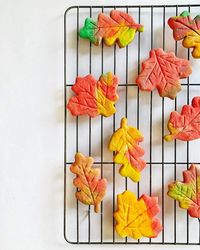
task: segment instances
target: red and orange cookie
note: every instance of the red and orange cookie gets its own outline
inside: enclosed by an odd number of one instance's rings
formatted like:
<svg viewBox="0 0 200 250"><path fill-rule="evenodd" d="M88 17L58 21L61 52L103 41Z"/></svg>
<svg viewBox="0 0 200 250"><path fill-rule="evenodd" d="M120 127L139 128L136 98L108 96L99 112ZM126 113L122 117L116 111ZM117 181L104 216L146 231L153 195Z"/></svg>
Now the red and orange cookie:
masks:
<svg viewBox="0 0 200 250"><path fill-rule="evenodd" d="M70 98L69 103L68 101L67 107L71 112L71 114L75 116L88 114L91 117L95 117L99 115L102 115L107 117L113 115L116 111L114 104L118 100L117 89L118 84L119 80L117 76L114 75L110 72L107 73L100 76L99 80L96 80L92 75L88 75L84 77L77 77L75 83L72 87L72 89L76 95Z"/></svg>
<svg viewBox="0 0 200 250"><path fill-rule="evenodd" d="M96 213L99 212L99 206L105 195L106 191L107 181L105 178L99 179L100 173L100 169L96 168L93 168L92 165L94 161L92 157L87 157L80 153L76 153L74 162L71 166L70 168L71 172L75 174L77 176L76 177L73 182L75 187L79 189L77 191L75 194L76 198L81 202L87 205L94 205L94 210Z"/></svg>
<svg viewBox="0 0 200 250"><path fill-rule="evenodd" d="M165 52L160 48L156 49L152 49L149 54L149 59L148 59L142 63L142 70L138 77L137 76L136 82L141 90L149 91L153 91L156 87L161 97L168 97L173 100L181 89L181 85L179 79L186 78L191 74L192 70L190 64L188 60L176 57L173 52Z"/></svg>
<svg viewBox="0 0 200 250"><path fill-rule="evenodd" d="M191 105L184 105L180 114L176 111L171 112L170 117L168 123L168 129L170 133L170 134L165 136L165 140L167 141L171 141L175 139L178 139L184 141L189 141L194 140L200 138L200 97L199 96L193 98Z"/></svg>
<svg viewBox="0 0 200 250"><path fill-rule="evenodd" d="M189 12L187 11L183 11L179 16L171 17L168 21L168 23L170 27L173 31L173 36L176 41L183 40L182 43L185 48L193 48L192 55L195 58L200 58L200 15L197 15L193 20L191 17Z"/></svg>

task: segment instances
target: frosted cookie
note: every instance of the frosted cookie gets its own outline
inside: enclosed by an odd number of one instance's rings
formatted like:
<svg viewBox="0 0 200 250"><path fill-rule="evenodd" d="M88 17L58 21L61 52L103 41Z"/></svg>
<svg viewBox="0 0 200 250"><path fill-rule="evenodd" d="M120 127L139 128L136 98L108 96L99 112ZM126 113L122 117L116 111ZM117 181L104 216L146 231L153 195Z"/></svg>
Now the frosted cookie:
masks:
<svg viewBox="0 0 200 250"><path fill-rule="evenodd" d="M173 31L173 36L176 41L183 40L182 43L185 48L193 48L192 52L192 56L195 58L200 58L200 15L197 15L193 20L191 17L189 12L187 11L183 11L179 16L171 17L168 21L168 23L170 27Z"/></svg>
<svg viewBox="0 0 200 250"><path fill-rule="evenodd" d="M91 117L95 117L99 115L108 116L113 115L116 111L114 104L118 100L117 89L119 80L117 76L113 75L111 72L101 75L98 81L91 75L88 75L84 77L77 77L75 83L72 87L72 89L76 95L70 98L69 103L68 101L67 107L71 112L71 114L75 116L82 115L87 115Z"/></svg>
<svg viewBox="0 0 200 250"><path fill-rule="evenodd" d="M142 63L142 70L138 77L137 76L136 82L140 89L147 91L151 91L157 88L158 92L161 97L168 97L174 99L179 91L181 90L181 85L179 79L186 78L191 74L192 71L189 60L179 58L175 56L174 52L165 52L160 48L156 49L152 49L149 54L149 59L148 59Z"/></svg>
<svg viewBox="0 0 200 250"><path fill-rule="evenodd" d="M81 38L89 39L94 45L100 45L102 41L103 40L106 45L111 46L115 44L116 43L122 48L128 45L134 38L137 31L142 32L143 32L144 29L142 25L135 23L134 19L129 15L127 13L116 10L112 10L110 13L110 16L104 15L106 14L100 13L98 16L98 20L96 21L90 18L86 18L84 26L80 31L80 34L79 32Z"/></svg>
<svg viewBox="0 0 200 250"><path fill-rule="evenodd" d="M145 168L146 164L146 162L140 158L144 155L144 151L139 145L139 143L143 141L143 136L141 132L135 128L131 126L128 126L126 118L122 118L120 128L114 132L114 133L111 138L108 146L109 150L115 152L114 161L114 162L118 164L122 164L122 165L119 171L120 174L125 177L128 177L135 182L138 182L140 179L140 172Z"/></svg>
<svg viewBox="0 0 200 250"><path fill-rule="evenodd" d="M145 194L143 195L137 200L136 196L131 191L126 191L121 194L117 194L117 211L113 214L116 221L115 229L118 234L122 237L127 237L127 236L131 237L135 239L139 239L142 237L155 238L161 232L162 228L160 222L157 218L153 218L159 213L160 209L158 203L158 197L151 197Z"/></svg>
<svg viewBox="0 0 200 250"><path fill-rule="evenodd" d="M75 162L71 165L70 169L72 173L76 174L76 177L73 182L74 186L79 189L78 190L75 194L76 198L81 202L87 205L94 205L94 210L97 214L99 211L99 205L105 196L107 183L106 179L99 179L100 173L100 169L92 167L93 161L94 161L92 157L87 157L80 153L76 153L75 158Z"/></svg>

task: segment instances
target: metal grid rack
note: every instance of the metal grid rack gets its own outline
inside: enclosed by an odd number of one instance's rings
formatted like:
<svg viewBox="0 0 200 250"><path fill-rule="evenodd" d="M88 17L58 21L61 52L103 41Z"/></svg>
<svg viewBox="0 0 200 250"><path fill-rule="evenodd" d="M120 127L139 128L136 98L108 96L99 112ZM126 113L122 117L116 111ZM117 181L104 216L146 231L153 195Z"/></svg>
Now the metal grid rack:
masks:
<svg viewBox="0 0 200 250"><path fill-rule="evenodd" d="M152 136L153 126L153 101L154 95L152 92L147 94L149 97L149 121L148 125L149 135L149 146L147 165L149 184L147 185L149 194L154 194L152 188L154 180L152 176L153 166L159 165L160 169L161 182L160 201L162 205L160 218L164 229L160 234L160 238L156 241L149 239L145 241L139 240L131 240L128 238L118 240L114 228L115 221L113 217L108 231L112 231L109 239L104 240L105 207L104 200L101 204L101 210L99 222L96 226L100 235L98 240L93 240L91 236L94 230L91 225L91 210L89 205L84 220L87 224L87 234L84 240L81 237L81 232L80 228L83 220L80 217L80 202L74 201L73 211L75 216L72 220L70 228L74 222L73 233L75 236L73 240L69 239L68 233L69 227L67 221L69 217L68 212L67 200L73 195L68 188L67 182L72 182L68 175L69 166L72 162L72 158L68 157L69 153L67 132L68 120L68 112L65 108L64 158L64 236L67 242L78 244L159 244L200 245L200 221L195 229L196 235L195 241L190 240L191 231L190 218L185 211L186 220L182 226L186 228L186 233L184 239L177 240L178 224L177 214L179 213L176 202L170 201L173 207L172 224L173 235L171 240L167 239L165 230L168 226L165 215L166 211L165 207L166 193L165 187L166 183L165 177L167 168L170 164L170 169L173 180L177 180L177 172L183 172L178 170L178 166L182 165L188 168L190 164L195 162L190 160L190 143L186 142L185 160L179 160L177 156L178 149L176 139L173 145L173 160L165 160L165 144L163 138L161 141L161 159L155 161L152 156L154 148ZM84 10L88 16L92 17L94 10L98 12L103 12L114 9L122 9L128 13L132 10L136 13L138 18L137 22L142 24L141 16L144 11L148 12L150 19L150 48L154 48L154 43L155 39L154 32L154 17L157 12L161 13L161 17L160 22L162 38L161 46L165 51L166 47L166 11L170 8L177 16L180 12L181 8L191 11L196 10L200 12L200 4L195 5L173 5L159 6L161 5L147 6L74 6L67 9L65 13L64 22L64 85L65 93L64 98L66 107L69 90L73 83L67 79L67 67L70 65L67 62L68 49L67 45L68 35L67 17L71 10L76 23L73 31L76 39L74 42L75 72L75 76L79 75L82 64L80 66L80 52L79 50L81 42L78 33L80 26L80 11ZM140 99L142 94L135 83L129 83L129 71L130 69L128 61L131 52L129 46L124 49L125 53L125 74L124 83L120 82L119 86L122 90L124 94L124 116L129 117L128 93L132 87L135 91L136 107L134 114L135 124L140 130L141 103ZM104 123L106 118L100 117L99 121L100 135L100 143L99 141L100 156L99 160L95 161L93 165L101 167L101 176L104 176L105 170L107 166L112 170L112 188L110 195L111 200L112 212L115 211L116 206L115 202L116 196L116 179L117 172L115 163L111 160L104 160L104 132L105 134ZM73 118L75 130L74 137L70 138L70 144L74 139L74 153L79 151L80 139L83 133L79 128L80 124L80 117ZM190 104L190 92L192 87L198 89L199 83L193 83L188 77L185 82L181 82L185 91L186 99L186 103ZM137 68L135 73L140 73L142 47L141 49L142 40L141 35L139 32L135 39L137 42ZM88 121L87 125L88 135L88 155L92 155L93 146L92 139L92 134L93 124L91 118L86 118ZM166 119L165 114L166 104L165 106L166 99L161 98L161 129L160 133L162 138L165 133ZM142 183L134 183L129 185L127 178L121 178L125 180L122 185L125 191L131 185L135 186L135 190L138 197L141 195ZM105 48L102 43L99 53L99 61L102 74L106 70L104 64L107 59L104 52ZM87 41L89 48L88 71L84 74L93 73L92 53L93 45ZM117 47L113 46L112 50L113 56L113 73L117 74L117 66L118 61L116 55ZM112 118L112 131L119 127L119 123L116 124L116 114ZM178 110L177 99L173 100L173 110ZM174 48L175 54L178 54L178 44L174 41ZM186 59L190 60L190 50L184 50L187 51ZM69 211L71 217L74 215ZM129 123L134 124L131 120Z"/></svg>

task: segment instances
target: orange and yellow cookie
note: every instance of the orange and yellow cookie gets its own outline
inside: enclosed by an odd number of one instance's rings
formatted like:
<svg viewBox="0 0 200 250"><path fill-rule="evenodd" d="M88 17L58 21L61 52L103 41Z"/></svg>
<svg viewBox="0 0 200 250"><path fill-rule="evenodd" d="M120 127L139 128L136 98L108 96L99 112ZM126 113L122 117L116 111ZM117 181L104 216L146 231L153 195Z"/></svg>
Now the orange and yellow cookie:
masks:
<svg viewBox="0 0 200 250"><path fill-rule="evenodd" d="M128 125L127 123L127 119L126 118L122 118L121 123L121 125L119 129L115 131L111 138L108 146L109 150L115 152L114 161L114 162L118 164L122 164L122 165L119 171L120 174L125 177L128 177L135 182L138 182L140 179L140 172L145 168L146 164L146 162L140 158L144 155L144 151L139 145L139 143L143 141L143 136L140 131L133 127Z"/></svg>
<svg viewBox="0 0 200 250"><path fill-rule="evenodd" d="M126 191L121 194L117 194L117 211L113 214L116 221L115 229L118 234L122 237L127 237L127 236L131 237L135 239L139 239L142 237L155 238L161 232L162 228L159 220L155 216L159 213L160 209L158 203L158 198L149 196L144 193L138 200L132 191Z"/></svg>

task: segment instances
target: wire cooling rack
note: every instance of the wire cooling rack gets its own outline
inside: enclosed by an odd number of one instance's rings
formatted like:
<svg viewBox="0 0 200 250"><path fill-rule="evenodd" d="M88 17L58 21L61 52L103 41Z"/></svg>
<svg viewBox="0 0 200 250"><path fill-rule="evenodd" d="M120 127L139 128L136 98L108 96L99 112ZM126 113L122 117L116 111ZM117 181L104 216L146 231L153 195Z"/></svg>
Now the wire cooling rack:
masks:
<svg viewBox="0 0 200 250"><path fill-rule="evenodd" d="M167 132L166 125L171 111L180 109L183 104L189 104L194 96L200 95L200 86L198 74L200 64L198 60L194 60L190 55L190 50L182 47L181 43L173 41L172 32L167 24L168 18L179 14L184 10L188 10L194 18L200 11L200 5L174 5L160 6L74 6L67 9L64 18L64 71L65 105L72 94L71 88L77 75L83 76L92 73L97 80L101 73L111 71L120 77L118 91L120 98L116 105L117 110L116 114L109 118L99 117L93 119L86 117L73 117L65 109L64 176L64 236L67 242L77 244L161 244L200 245L200 224L198 220L188 216L186 211L179 208L176 202L166 195L168 183L177 179L182 180L182 171L188 168L190 164L200 162L198 154L199 141L185 142L175 141L171 143L163 141L163 137ZM134 81L140 70L141 62L148 57L149 49L160 47L167 51L174 51L176 55L190 60L193 68L193 74L188 78L182 81L182 90L174 101L158 97L157 91L149 93L139 91ZM161 209L159 217L163 226L163 230L157 238L136 240L128 238L120 238L115 232L113 214L116 208L116 195L127 189L134 191L139 198L142 193L158 196ZM134 17L135 21L144 25L145 33L137 33L134 41L127 48L120 49L116 46L111 47L101 46L97 47L79 37L78 32L86 17L97 18L99 12L109 13L113 9L125 11ZM140 183L134 183L118 174L119 166L113 163L113 155L107 149L107 144L112 133L119 127L120 121L123 116L127 117L130 125L136 126L144 135L145 139L141 146L146 150L145 158L148 166L143 170ZM79 151L87 155L91 155L95 158L94 166L101 168L101 176L108 179L108 188L106 196L101 205L101 210L100 214L95 214L92 207L83 205L76 200L74 196L75 189L72 184L73 177L68 168L74 160L74 154Z"/></svg>

